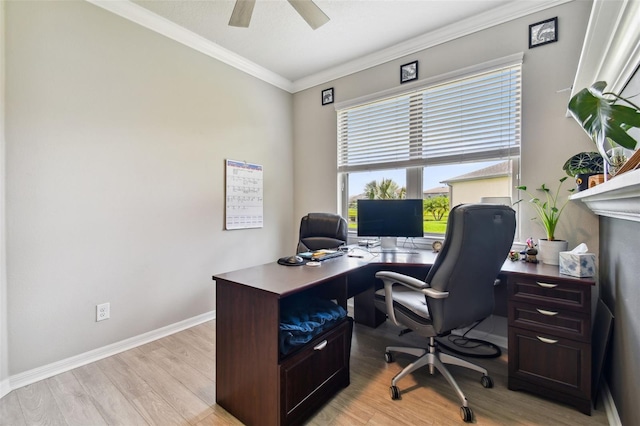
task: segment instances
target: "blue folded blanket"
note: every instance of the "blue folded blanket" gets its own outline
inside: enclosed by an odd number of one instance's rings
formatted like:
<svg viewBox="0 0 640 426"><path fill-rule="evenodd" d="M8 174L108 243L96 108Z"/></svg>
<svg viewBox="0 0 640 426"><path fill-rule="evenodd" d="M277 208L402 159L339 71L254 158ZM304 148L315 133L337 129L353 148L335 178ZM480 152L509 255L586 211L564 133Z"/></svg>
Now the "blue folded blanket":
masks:
<svg viewBox="0 0 640 426"><path fill-rule="evenodd" d="M298 346L307 343L324 330L325 330L347 315L345 309L338 305L328 300L312 298L295 298L290 300L286 300L281 303L280 322L280 352L285 355Z"/></svg>

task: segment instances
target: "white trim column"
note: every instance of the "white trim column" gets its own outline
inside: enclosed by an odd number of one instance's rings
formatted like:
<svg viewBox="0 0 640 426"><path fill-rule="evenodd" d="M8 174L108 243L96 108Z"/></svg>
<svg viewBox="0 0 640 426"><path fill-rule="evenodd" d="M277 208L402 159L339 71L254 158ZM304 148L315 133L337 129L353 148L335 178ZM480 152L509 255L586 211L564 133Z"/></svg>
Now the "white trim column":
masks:
<svg viewBox="0 0 640 426"><path fill-rule="evenodd" d="M0 40L3 40L0 44L0 77L0 398L10 392L9 380L8 361L7 288L6 261L6 241L5 186L6 167L5 160L5 82L6 75L5 58L5 2L0 0Z"/></svg>

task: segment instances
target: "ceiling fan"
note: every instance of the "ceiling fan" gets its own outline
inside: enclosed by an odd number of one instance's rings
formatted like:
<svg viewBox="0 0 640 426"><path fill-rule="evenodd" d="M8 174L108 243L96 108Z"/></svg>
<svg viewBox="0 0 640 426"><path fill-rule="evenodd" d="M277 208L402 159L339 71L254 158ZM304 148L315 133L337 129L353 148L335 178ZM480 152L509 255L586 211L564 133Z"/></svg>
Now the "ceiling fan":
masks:
<svg viewBox="0 0 640 426"><path fill-rule="evenodd" d="M312 0L287 0L298 13L309 25L314 30L327 23L330 19ZM243 27L248 27L250 22L253 10L256 0L236 0L235 5L229 23L230 26Z"/></svg>

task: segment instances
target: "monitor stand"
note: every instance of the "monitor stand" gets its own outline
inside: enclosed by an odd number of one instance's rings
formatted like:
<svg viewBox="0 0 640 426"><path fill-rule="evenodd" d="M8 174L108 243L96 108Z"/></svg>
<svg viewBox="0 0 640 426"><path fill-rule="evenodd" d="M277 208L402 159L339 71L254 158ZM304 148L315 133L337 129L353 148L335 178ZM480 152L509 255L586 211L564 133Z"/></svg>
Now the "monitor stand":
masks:
<svg viewBox="0 0 640 426"><path fill-rule="evenodd" d="M380 238L381 242L381 251L384 252L392 252L397 251L397 238L395 237L382 237Z"/></svg>

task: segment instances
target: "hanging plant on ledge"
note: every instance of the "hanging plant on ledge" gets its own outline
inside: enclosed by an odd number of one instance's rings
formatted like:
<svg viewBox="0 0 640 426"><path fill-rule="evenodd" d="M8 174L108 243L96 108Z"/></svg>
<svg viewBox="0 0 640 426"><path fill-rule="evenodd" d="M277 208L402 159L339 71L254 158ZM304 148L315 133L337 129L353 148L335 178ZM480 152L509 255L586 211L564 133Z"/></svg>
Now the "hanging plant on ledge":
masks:
<svg viewBox="0 0 640 426"><path fill-rule="evenodd" d="M606 151L619 146L633 150L637 148L637 141L627 133L630 128L640 128L640 108L629 100L612 92L605 92L606 82L600 81L587 88L583 89L571 98L568 108L574 119L579 123L595 144L599 152L607 162L612 163ZM619 100L628 105L619 104Z"/></svg>

